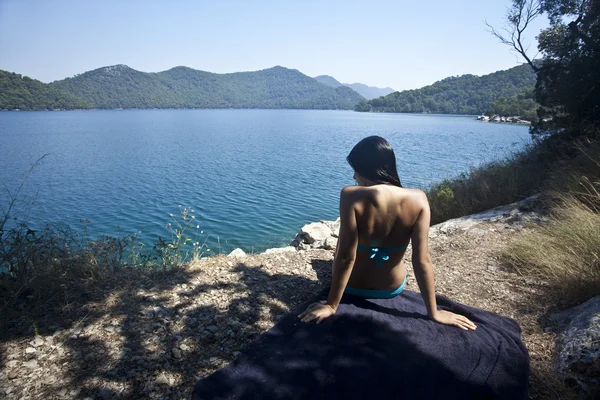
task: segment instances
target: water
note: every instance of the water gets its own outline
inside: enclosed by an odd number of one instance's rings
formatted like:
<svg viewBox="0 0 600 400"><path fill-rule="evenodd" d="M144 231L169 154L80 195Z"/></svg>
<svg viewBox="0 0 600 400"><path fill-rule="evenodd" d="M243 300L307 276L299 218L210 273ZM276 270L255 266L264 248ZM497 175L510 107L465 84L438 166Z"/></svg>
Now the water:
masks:
<svg viewBox="0 0 600 400"><path fill-rule="evenodd" d="M18 213L36 224L61 221L81 230L80 219L90 219L87 230L92 234L137 234L147 243L153 243L159 235L169 237L166 227L170 213L177 214L179 205L193 208L200 228L194 231L214 251L226 252L238 247L248 251L258 251L287 244L304 223L337 217L338 197L342 187L352 183L353 172L344 159L353 145L364 137L377 134L388 139L397 153L399 176L404 186L424 188L441 179L454 176L484 162L500 158L523 147L529 140L527 127L476 122L473 117L457 116L358 113L346 111L267 110L150 110L60 112L0 112L0 182L14 193L31 165L44 154L48 154L30 176L21 192L27 199L19 202ZM7 207L7 192L1 188L0 206Z"/></svg>

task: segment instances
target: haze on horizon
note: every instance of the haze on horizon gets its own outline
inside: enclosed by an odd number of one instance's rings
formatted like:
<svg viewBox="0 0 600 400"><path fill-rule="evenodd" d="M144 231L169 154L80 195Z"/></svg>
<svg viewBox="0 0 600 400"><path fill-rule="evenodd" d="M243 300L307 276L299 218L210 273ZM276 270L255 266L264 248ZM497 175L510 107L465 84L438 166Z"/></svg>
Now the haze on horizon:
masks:
<svg viewBox="0 0 600 400"><path fill-rule="evenodd" d="M123 64L144 72L159 72L178 66L219 73L260 70L278 65L299 70L308 76L329 75L341 82L393 88L399 90L419 88L449 76L468 74L482 75L515 66L522 62L486 30L485 21L497 27L503 26L505 12L511 1L461 1L459 6L445 1L417 2L382 1L371 3L352 1L305 2L245 1L210 2L206 1L142 1L121 2L110 0L98 2L23 0L0 0L0 68L46 82L58 80L108 65ZM537 45L534 37L548 22L541 20L532 26L528 40L533 55Z"/></svg>

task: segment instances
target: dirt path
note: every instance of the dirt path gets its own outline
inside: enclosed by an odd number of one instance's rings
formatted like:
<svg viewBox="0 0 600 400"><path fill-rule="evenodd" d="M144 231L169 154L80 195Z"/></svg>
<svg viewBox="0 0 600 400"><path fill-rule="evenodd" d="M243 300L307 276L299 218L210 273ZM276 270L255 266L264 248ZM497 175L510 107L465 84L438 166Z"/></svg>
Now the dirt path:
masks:
<svg viewBox="0 0 600 400"><path fill-rule="evenodd" d="M90 288L90 298L74 304L63 304L61 309L41 317L28 315L3 316L1 343L0 396L8 399L133 398L188 399L197 379L207 375L235 359L248 343L270 327L283 315L311 297L329 282L333 251L310 250L253 255L238 260L222 256L207 259L179 270L148 276L141 274L123 274L104 287ZM436 271L437 292L468 305L499 313L517 319L523 330L523 339L530 352L532 373L530 398L565 398L551 371L551 351L555 334L539 325L546 312L547 287L543 283L531 281L503 268L499 260L499 252L520 234L520 225L492 218L493 222L486 219L466 228L445 225L432 230L430 248ZM408 290L418 290L409 262Z"/></svg>

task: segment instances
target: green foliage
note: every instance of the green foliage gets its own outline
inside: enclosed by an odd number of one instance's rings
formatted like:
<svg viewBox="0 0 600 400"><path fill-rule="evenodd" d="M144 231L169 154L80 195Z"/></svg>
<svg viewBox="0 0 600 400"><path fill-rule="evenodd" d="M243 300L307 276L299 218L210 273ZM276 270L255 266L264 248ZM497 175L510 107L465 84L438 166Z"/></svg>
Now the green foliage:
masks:
<svg viewBox="0 0 600 400"><path fill-rule="evenodd" d="M206 248L205 241L201 244L199 240L193 241L198 238L198 234L189 233L201 227L196 223L194 214L195 210L185 207L179 206L180 210L179 215L169 214L173 222L167 223L166 227L171 233L171 239L169 242L160 236L153 248L158 255L162 266L168 267L181 265L189 261L200 259L204 253L205 247L207 252L211 250Z"/></svg>
<svg viewBox="0 0 600 400"><path fill-rule="evenodd" d="M531 146L524 151L510 155L506 159L497 161L472 169L467 173L431 186L427 191L432 214L431 223L436 224L454 218L472 214L517 201L537 193L541 190L545 180L549 177L551 166L561 157L566 156L561 148L562 144L552 141L546 142Z"/></svg>
<svg viewBox="0 0 600 400"><path fill-rule="evenodd" d="M522 65L504 71L500 71L479 77L472 75L466 75L455 77L450 77L420 89L397 92L373 100L360 102L355 108L356 111L423 113L460 114L480 114L485 112L495 100L502 96L511 97L526 88L533 86L535 82L535 75L528 65Z"/></svg>
<svg viewBox="0 0 600 400"><path fill-rule="evenodd" d="M0 70L0 110L54 110L63 109L67 110L76 109L88 109L93 107L90 103L64 91L36 80L6 71Z"/></svg>
<svg viewBox="0 0 600 400"><path fill-rule="evenodd" d="M500 97L490 105L486 113L488 115L493 115L497 114L503 116L519 116L520 119L527 120L532 122L537 121L537 112L539 105L535 100L533 87L529 87L510 97Z"/></svg>
<svg viewBox="0 0 600 400"><path fill-rule="evenodd" d="M116 65L90 71L75 77L52 83L53 87L60 89L87 100L97 108L108 109L122 108L126 109L139 108L231 108L351 109L363 98L348 87L332 88L320 83L296 70L279 67L253 72L243 72L227 74L216 74L179 66L159 73L146 73L134 70L124 65Z"/></svg>
<svg viewBox="0 0 600 400"><path fill-rule="evenodd" d="M542 105L541 114L543 121L536 125L534 132L543 134L555 132L561 132L570 136L584 136L598 132L594 129L587 129L587 127L596 126L600 120L600 37L600 8L597 1L567 0L540 0L541 8L550 20L550 27L542 31L538 37L538 47L543 56L539 67L536 88L536 100Z"/></svg>

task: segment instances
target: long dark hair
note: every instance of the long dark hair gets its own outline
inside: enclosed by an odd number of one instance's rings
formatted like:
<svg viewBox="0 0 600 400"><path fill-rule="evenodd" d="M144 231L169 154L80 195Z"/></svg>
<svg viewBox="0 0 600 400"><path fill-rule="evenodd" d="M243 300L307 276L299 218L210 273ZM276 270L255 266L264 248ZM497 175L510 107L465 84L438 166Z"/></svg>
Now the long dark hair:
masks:
<svg viewBox="0 0 600 400"><path fill-rule="evenodd" d="M397 186L402 187L397 171L395 154L391 146L384 138L377 136L371 136L363 139L355 145L347 157L347 160L351 167L361 176L375 183L389 183Z"/></svg>

